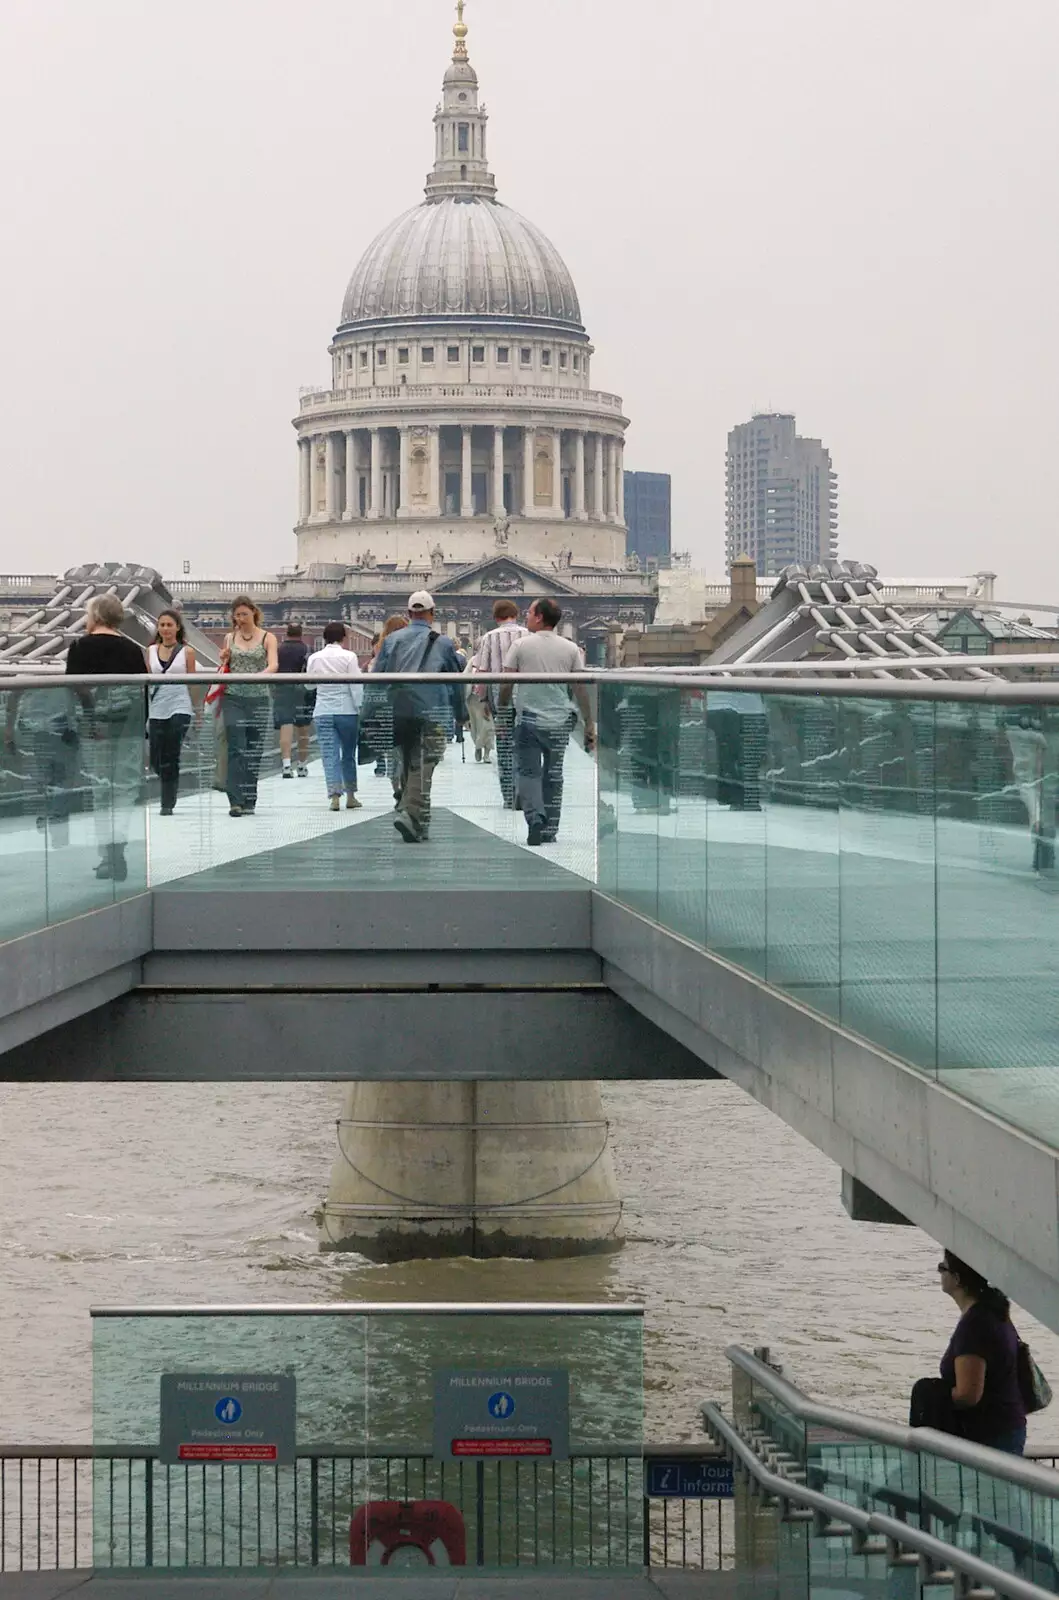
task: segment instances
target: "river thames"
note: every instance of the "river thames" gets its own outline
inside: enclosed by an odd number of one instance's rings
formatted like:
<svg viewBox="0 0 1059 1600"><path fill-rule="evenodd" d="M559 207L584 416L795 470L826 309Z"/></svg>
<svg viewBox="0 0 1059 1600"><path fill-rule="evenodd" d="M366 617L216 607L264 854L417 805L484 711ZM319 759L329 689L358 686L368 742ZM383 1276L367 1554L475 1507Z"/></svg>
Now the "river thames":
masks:
<svg viewBox="0 0 1059 1600"><path fill-rule="evenodd" d="M915 1229L853 1224L840 1207L838 1168L731 1084L630 1083L604 1087L629 1242L618 1255L549 1263L450 1261L374 1266L359 1257L318 1254L313 1215L326 1190L342 1091L334 1085L69 1085L4 1087L0 1092L0 1412L4 1442L82 1442L91 1439L90 1306L108 1304L467 1300L638 1300L646 1306L646 1437L653 1442L698 1438L698 1404L728 1393L725 1344L768 1345L796 1383L834 1402L905 1421L908 1390L916 1377L933 1372L958 1313L937 1287L938 1245ZM1059 1374L1059 1338L1018 1312L1017 1323L1053 1383ZM1030 1444L1059 1446L1059 1412L1031 1419Z"/></svg>

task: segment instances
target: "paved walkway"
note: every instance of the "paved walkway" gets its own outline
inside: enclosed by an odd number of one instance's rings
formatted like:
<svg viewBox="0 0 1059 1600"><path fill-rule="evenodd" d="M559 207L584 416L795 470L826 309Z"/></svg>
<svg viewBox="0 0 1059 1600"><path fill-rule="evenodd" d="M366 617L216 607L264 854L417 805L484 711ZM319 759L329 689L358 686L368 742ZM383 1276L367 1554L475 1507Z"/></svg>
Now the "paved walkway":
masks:
<svg viewBox="0 0 1059 1600"><path fill-rule="evenodd" d="M340 1574L318 1572L268 1577L165 1576L82 1572L18 1574L0 1577L0 1598L14 1600L63 1600L70 1595L85 1600L190 1600L520 1600L695 1600L708 1596L717 1600L736 1600L745 1586L748 1594L753 1585L753 1574L711 1573L658 1571L647 1577L626 1577L604 1572L583 1575L441 1576L424 1577L393 1575L360 1578L347 1569Z"/></svg>

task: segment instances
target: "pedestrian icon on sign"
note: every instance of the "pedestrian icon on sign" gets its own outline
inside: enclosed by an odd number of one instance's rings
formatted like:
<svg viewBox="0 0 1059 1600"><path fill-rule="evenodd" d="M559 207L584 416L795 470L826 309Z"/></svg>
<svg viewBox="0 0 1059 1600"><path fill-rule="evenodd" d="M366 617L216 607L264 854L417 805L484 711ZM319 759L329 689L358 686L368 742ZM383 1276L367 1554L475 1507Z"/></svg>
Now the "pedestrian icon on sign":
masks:
<svg viewBox="0 0 1059 1600"><path fill-rule="evenodd" d="M491 1396L488 1402L488 1409L491 1416L499 1420L505 1420L513 1415L515 1408L515 1401L509 1393L502 1391Z"/></svg>
<svg viewBox="0 0 1059 1600"><path fill-rule="evenodd" d="M219 1421L226 1423L233 1424L237 1422L241 1416L242 1410L240 1402L233 1397L227 1395L217 1402L215 1408L215 1415Z"/></svg>

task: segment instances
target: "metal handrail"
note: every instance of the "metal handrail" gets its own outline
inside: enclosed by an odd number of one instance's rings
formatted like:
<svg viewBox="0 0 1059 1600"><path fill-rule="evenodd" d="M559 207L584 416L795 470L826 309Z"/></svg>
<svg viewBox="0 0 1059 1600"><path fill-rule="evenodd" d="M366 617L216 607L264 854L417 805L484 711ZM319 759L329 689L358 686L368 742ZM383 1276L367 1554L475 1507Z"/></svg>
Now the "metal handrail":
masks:
<svg viewBox="0 0 1059 1600"><path fill-rule="evenodd" d="M797 1420L852 1434L911 1453L939 1456L1054 1499L1059 1499L1059 1473L1022 1458L928 1428L911 1428L818 1403L746 1349L733 1345L724 1351L728 1361L775 1397Z"/></svg>
<svg viewBox="0 0 1059 1600"><path fill-rule="evenodd" d="M463 1303L441 1302L340 1302L333 1304L308 1303L246 1304L212 1304L90 1307L90 1318L164 1317L295 1316L340 1317L412 1315L449 1316L482 1316L645 1317L645 1306L641 1303L610 1302L606 1303L492 1302Z"/></svg>
<svg viewBox="0 0 1059 1600"><path fill-rule="evenodd" d="M735 674L720 681L724 692L841 698L1016 704L1059 704L1059 682L1038 680L1013 683L999 678L957 682L862 679L847 680L836 678L824 684L815 679L783 678L756 678ZM619 671L588 671L570 674L450 674L437 673L365 674L357 678L341 679L303 674L227 674L204 670L194 674L166 674L165 683L193 687L252 685L264 687L281 684L308 687L336 684L357 687L404 684L453 686L550 684L688 689L696 686L693 678L648 670L639 673L623 669ZM125 686L148 687L157 683L146 675L9 675L12 692L46 689L81 689ZM699 682L713 684L713 678L704 675ZM0 684L9 680L0 672Z"/></svg>
<svg viewBox="0 0 1059 1600"><path fill-rule="evenodd" d="M764 1490L781 1502L804 1506L832 1521L849 1527L864 1535L876 1534L886 1539L889 1545L914 1551L936 1570L949 1569L1014 1600L1055 1600L1051 1592L903 1521L883 1514L873 1513L821 1493L775 1473L760 1460L717 1406L709 1402L702 1408L705 1425ZM954 1580L954 1590L958 1595L967 1588Z"/></svg>

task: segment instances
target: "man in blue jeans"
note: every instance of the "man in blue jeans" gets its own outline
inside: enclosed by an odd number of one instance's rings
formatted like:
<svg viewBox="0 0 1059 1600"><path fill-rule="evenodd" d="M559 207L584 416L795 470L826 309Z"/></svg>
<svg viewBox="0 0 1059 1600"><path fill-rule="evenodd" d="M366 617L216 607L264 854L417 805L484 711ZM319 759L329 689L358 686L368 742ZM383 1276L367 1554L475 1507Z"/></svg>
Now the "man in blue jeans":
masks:
<svg viewBox="0 0 1059 1600"><path fill-rule="evenodd" d="M592 750L596 739L590 699L584 685L530 684L518 687L504 684L500 692L500 706L508 706L513 696L516 709L515 743L518 796L528 827L527 845L535 847L556 842L561 814L564 758L571 731L576 720L575 701L581 710L585 726L585 749ZM532 604L525 620L529 633L514 642L505 659L504 672L531 674L571 674L584 670L579 646L555 632L563 612L552 599L542 598Z"/></svg>
<svg viewBox="0 0 1059 1600"><path fill-rule="evenodd" d="M432 777L444 754L452 726L462 729L467 719L463 682L452 685L394 685L391 695L394 745L401 757L402 788L393 824L402 839L411 845L429 841ZM435 629L435 601L427 591L417 591L409 598L409 626L388 635L372 669L377 673L429 673L462 675L463 666L449 637Z"/></svg>

